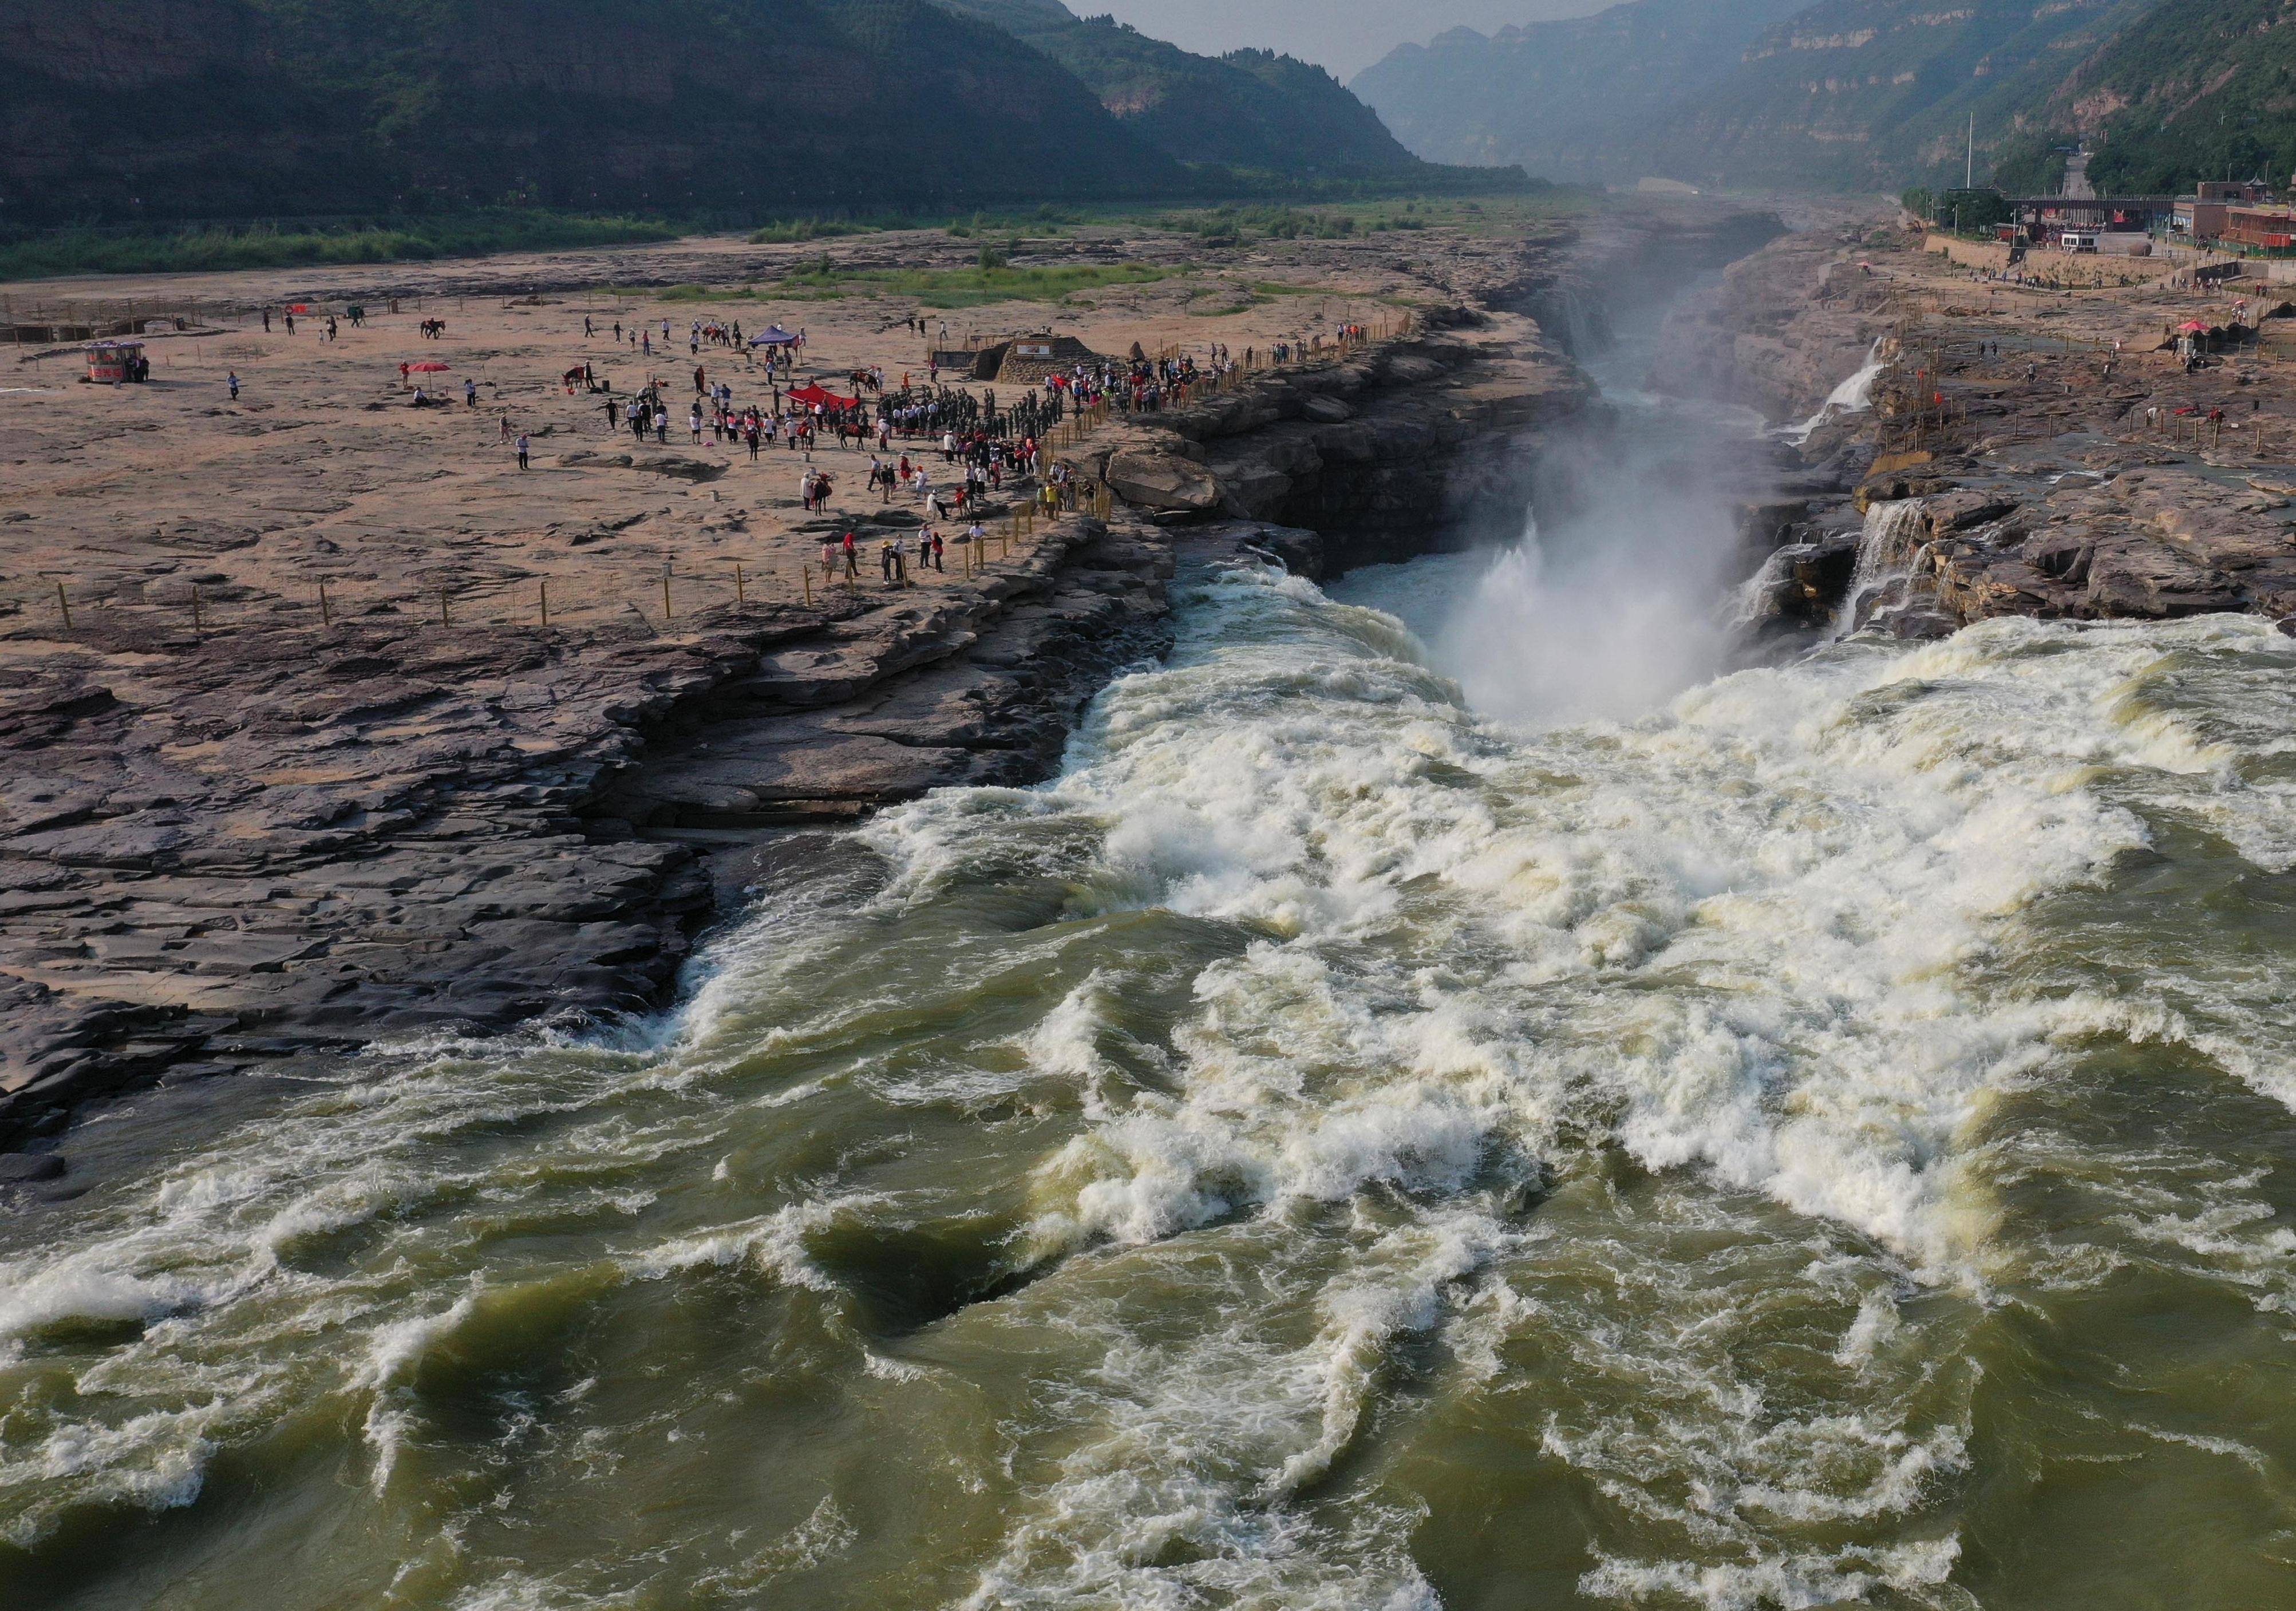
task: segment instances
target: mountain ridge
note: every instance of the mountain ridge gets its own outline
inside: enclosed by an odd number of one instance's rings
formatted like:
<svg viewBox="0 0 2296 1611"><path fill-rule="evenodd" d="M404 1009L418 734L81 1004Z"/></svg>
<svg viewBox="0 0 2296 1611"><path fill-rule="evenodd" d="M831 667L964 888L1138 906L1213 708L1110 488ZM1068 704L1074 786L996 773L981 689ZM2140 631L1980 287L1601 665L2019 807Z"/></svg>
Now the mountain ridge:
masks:
<svg viewBox="0 0 2296 1611"><path fill-rule="evenodd" d="M945 9L1003 29L1072 72L1117 119L1181 163L1311 178L1358 178L1409 176L1423 165L1365 104L1323 68L1268 51L1241 50L1217 57L1193 53L1106 16L1078 17L1056 0L934 0Z"/></svg>
<svg viewBox="0 0 2296 1611"><path fill-rule="evenodd" d="M1423 45L1405 45L1357 76L1351 86L1412 150L1432 160L1518 162L1542 177L1577 182L1622 182L1666 169L1662 145L1676 107L1713 80L1717 61L1736 55L1771 21L1792 12L1806 0L1628 0L1590 16L1510 27L1488 36L1466 28L1451 29Z"/></svg>
<svg viewBox="0 0 2296 1611"><path fill-rule="evenodd" d="M1406 152L1370 111L1319 68L1258 52L1211 59L1070 13L1055 0L660 0L639 10L613 0L78 0L0 1L0 228L439 213L504 206L745 223L816 213L932 213L980 206L1168 199L1300 181L1462 182ZM1060 37L1072 57L1090 45L1152 93L1128 113L1021 33Z"/></svg>
<svg viewBox="0 0 2296 1611"><path fill-rule="evenodd" d="M1419 154L1452 160L1517 161L1543 177L1618 183L1652 175L1706 186L1893 190L1916 180L1960 183L1973 116L1980 176L1990 155L2012 153L2053 119L2046 109L2074 68L2137 28L2193 7L2296 9L2296 0L1775 0L1750 6L1733 0L1627 0L1591 17L1502 29L1490 37L1453 29L1426 45L1404 46L1357 78L1353 86Z"/></svg>

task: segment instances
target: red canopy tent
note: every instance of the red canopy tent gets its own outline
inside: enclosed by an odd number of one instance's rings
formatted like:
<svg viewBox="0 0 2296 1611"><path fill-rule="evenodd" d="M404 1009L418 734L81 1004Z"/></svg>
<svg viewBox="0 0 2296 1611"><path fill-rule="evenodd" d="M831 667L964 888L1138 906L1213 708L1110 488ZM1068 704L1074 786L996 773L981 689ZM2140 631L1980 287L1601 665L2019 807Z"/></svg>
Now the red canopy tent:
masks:
<svg viewBox="0 0 2296 1611"><path fill-rule="evenodd" d="M854 398L839 396L816 382L802 388L793 389L786 394L791 399L809 407L818 405L825 408L845 408L854 407L858 400Z"/></svg>

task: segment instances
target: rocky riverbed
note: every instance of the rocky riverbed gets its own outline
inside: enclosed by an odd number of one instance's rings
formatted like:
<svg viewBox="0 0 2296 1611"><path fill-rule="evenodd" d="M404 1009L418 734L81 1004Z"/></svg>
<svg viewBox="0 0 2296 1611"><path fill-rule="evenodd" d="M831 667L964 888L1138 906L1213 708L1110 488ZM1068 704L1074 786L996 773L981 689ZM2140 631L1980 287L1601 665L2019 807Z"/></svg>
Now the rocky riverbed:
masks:
<svg viewBox="0 0 2296 1611"><path fill-rule="evenodd" d="M1415 289L1414 328L1369 349L1266 373L1196 406L1111 424L1065 450L1071 469L1116 494L1106 519L1073 516L913 588L812 588L800 569L825 532L853 527L867 545L914 530L915 513L840 489L832 510L810 517L715 444L635 448L580 441L586 404L521 375L584 347L581 318L658 321L667 303L592 300L619 273L667 278L713 259L706 246L447 267L468 344L437 348L489 377L480 415L406 414L343 372L409 343L370 330L344 355L301 338L216 337L208 366L242 369L251 396L219 411L202 372L127 395L61 390L7 428L27 489L0 528L13 568L0 636L7 771L0 817L0 1146L45 1142L88 1098L411 1034L589 1021L659 1002L696 939L800 833L950 784L1032 782L1055 768L1075 715L1113 671L1162 652L1168 583L1181 567L1253 553L1318 578L1512 527L1545 435L1601 413L1571 350L1601 347L1615 308L1730 264L1669 316L1648 386L1805 421L1739 489L1747 653L1771 657L1862 626L1928 637L1996 614L2144 620L2229 610L2296 618L2296 381L2255 326L2193 372L2159 348L2185 317L2229 325L2233 300L2149 283L2062 295L1976 282L1884 220L1845 211L1767 216L1711 209L1603 215L1496 250L1487 239L1312 244L1329 317ZM1109 345L1193 331L1198 289L1157 283L1056 315ZM884 308L807 309L842 354L901 360ZM1206 330L1234 346L1278 340L1300 308L1252 304ZM522 477L499 458L498 418L535 432L541 473ZM336 271L345 295L402 289L403 272ZM1882 363L1858 399L1825 400L1871 358ZM275 275L236 288L248 307L289 292ZM45 1149L0 1165L30 1179L56 1167ZM549 585L549 625L520 589Z"/></svg>
<svg viewBox="0 0 2296 1611"><path fill-rule="evenodd" d="M753 468L715 444L630 448L587 423L594 405L548 382L569 356L628 366L603 331L671 318L680 349L693 303L651 301L628 281L758 272L756 249L654 248L440 267L422 304L406 270L332 270L319 292L275 275L211 277L199 301L237 328L176 340L150 389L61 387L47 359L2 437L26 482L0 533L11 563L0 660L8 689L0 834L0 1147L52 1135L88 1099L411 1034L490 1030L538 1018L578 1024L658 1002L692 945L787 834L954 783L1028 783L1054 767L1074 714L1115 669L1160 652L1175 568L1251 550L1314 576L1454 541L1521 508L1525 438L1590 406L1587 381L1534 315L1600 317L1598 287L1627 263L1716 261L1775 226L1711 209L1519 237L1279 245L1285 273L1312 267L1331 291L1202 321L1200 286L1159 281L1049 314L1107 351L1183 335L1259 348L1326 319L1388 317L1400 292L1421 304L1406 338L1267 374L1199 405L1106 428L1067 450L1071 468L1117 493L1108 518L1067 517L968 567L901 589L818 588L800 572L825 531L857 528L867 546L914 530L914 512L863 498L854 455L824 455L844 485L821 517L797 510L791 456ZM256 331L251 309L281 300L391 296L406 308L332 343ZM915 362L874 301L796 312L843 362ZM485 382L480 408L408 412L390 366L432 351ZM502 421L537 439L534 474L506 463ZM697 361L756 389L736 354L709 349ZM453 341L411 341L417 314L446 316ZM33 1179L56 1168L43 1149L1 1166ZM242 374L242 399L220 397L223 370ZM1269 272L1242 251L1224 273ZM683 350L639 366L676 372Z"/></svg>

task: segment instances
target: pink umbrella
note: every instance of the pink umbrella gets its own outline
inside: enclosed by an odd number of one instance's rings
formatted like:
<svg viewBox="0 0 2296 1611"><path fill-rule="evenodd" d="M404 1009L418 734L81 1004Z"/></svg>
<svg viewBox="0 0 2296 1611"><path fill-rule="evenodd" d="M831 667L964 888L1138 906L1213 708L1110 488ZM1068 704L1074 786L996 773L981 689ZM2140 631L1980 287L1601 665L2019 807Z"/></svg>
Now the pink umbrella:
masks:
<svg viewBox="0 0 2296 1611"><path fill-rule="evenodd" d="M411 373L432 373L447 371L451 366L447 363L438 360L423 360L406 366Z"/></svg>

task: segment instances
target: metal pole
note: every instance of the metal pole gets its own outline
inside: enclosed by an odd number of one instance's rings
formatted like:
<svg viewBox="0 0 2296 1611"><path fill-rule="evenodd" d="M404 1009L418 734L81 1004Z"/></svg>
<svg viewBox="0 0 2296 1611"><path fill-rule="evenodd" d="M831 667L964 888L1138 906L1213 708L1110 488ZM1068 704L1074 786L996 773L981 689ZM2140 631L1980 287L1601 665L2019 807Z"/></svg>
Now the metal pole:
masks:
<svg viewBox="0 0 2296 1611"><path fill-rule="evenodd" d="M539 582L539 600L541 626L546 630L549 625L547 597L547 587L546 579Z"/></svg>
<svg viewBox="0 0 2296 1611"><path fill-rule="evenodd" d="M55 585L64 627L67 631L71 630L73 626L64 584L61 579Z"/></svg>

